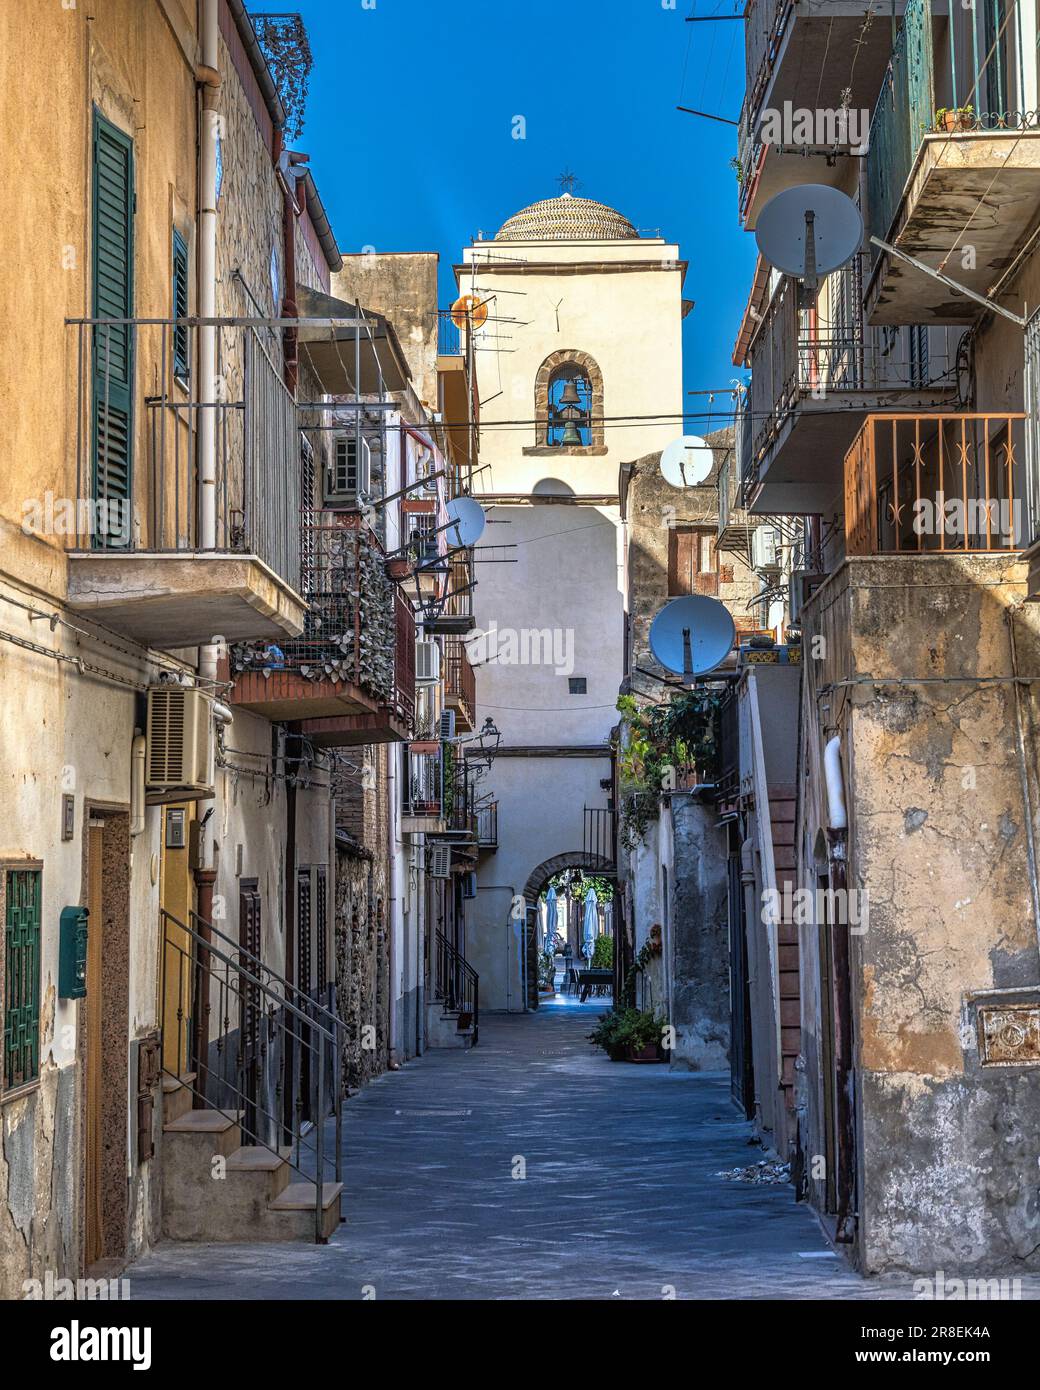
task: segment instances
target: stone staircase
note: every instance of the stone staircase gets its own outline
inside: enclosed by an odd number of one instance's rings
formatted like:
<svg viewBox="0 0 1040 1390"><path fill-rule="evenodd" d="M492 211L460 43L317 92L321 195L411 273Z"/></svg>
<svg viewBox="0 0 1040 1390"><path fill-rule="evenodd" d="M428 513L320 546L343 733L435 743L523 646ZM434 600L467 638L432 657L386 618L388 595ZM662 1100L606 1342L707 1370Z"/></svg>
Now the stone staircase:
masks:
<svg viewBox="0 0 1040 1390"><path fill-rule="evenodd" d="M466 1049L471 1048L475 1042L475 1030L471 1014L467 1023L463 1023L461 1011L456 1008L451 1008L444 1000L432 1000L426 1004L427 1016L427 1047L432 1048L443 1048Z"/></svg>
<svg viewBox="0 0 1040 1390"><path fill-rule="evenodd" d="M327 1241L340 1223L341 1182L323 1183L320 1228L316 1219L317 1193L314 1182L301 1179L284 1156L260 1145L243 1145L240 1123L242 1113L193 1108L193 1072L180 1077L163 1075L163 1179L162 1232L170 1240L225 1242L244 1241Z"/></svg>

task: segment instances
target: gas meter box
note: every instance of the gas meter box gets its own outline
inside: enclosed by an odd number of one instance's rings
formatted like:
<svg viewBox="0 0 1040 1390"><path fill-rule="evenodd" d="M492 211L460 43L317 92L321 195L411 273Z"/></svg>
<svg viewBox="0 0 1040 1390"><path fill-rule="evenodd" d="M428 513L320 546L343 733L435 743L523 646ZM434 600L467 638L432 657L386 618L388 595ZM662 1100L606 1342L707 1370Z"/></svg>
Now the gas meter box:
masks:
<svg viewBox="0 0 1040 1390"><path fill-rule="evenodd" d="M60 919L59 948L59 997L66 999L78 999L86 996L88 925L89 910L81 906L71 906L62 909Z"/></svg>

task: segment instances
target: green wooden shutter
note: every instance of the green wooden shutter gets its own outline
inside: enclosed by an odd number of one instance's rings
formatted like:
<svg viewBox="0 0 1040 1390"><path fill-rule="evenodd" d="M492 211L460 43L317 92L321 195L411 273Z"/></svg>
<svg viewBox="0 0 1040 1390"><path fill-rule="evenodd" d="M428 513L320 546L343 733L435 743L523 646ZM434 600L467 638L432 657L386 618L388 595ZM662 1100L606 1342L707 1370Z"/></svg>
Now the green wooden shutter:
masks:
<svg viewBox="0 0 1040 1390"><path fill-rule="evenodd" d="M15 1089L35 1081L39 1074L40 938L41 874L39 870L12 870L6 874L4 1006L4 1088Z"/></svg>
<svg viewBox="0 0 1040 1390"><path fill-rule="evenodd" d="M189 312L189 269L187 244L176 228L173 232L172 257L172 309L174 318L186 318ZM189 331L187 327L180 326L173 329L173 357L174 373L178 378L187 379L189 374Z"/></svg>
<svg viewBox="0 0 1040 1390"><path fill-rule="evenodd" d="M92 262L93 318L130 318L133 314L133 141L95 112L93 154L93 257ZM130 503L132 484L132 397L134 345L132 325L98 326L94 330L93 357L92 442L93 455L92 496L95 503ZM99 507L95 543L107 547L129 544L130 525L120 525L112 516L112 508Z"/></svg>

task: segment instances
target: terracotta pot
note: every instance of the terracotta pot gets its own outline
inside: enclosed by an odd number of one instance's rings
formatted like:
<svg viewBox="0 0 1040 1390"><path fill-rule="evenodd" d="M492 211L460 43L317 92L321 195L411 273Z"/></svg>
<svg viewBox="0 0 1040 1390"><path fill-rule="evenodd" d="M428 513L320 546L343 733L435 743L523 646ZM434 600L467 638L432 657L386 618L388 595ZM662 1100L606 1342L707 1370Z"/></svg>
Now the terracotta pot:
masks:
<svg viewBox="0 0 1040 1390"><path fill-rule="evenodd" d="M399 558L386 561L386 569L388 577L396 581L407 579L411 571L411 563L407 559Z"/></svg>
<svg viewBox="0 0 1040 1390"><path fill-rule="evenodd" d="M629 1047L627 1053L627 1061L635 1063L657 1063L662 1062L664 1058L657 1044L652 1044L639 1050Z"/></svg>
<svg viewBox="0 0 1040 1390"><path fill-rule="evenodd" d="M943 128L950 133L969 130L971 126L971 118L965 113L955 110L947 110L943 116Z"/></svg>

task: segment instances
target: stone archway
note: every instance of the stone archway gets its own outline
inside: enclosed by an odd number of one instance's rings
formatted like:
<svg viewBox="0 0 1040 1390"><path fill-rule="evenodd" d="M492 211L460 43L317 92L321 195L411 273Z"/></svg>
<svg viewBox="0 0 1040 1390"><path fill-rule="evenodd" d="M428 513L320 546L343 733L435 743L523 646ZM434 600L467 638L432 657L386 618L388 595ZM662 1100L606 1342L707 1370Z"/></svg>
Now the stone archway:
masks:
<svg viewBox="0 0 1040 1390"><path fill-rule="evenodd" d="M565 869L578 868L602 875L614 875L616 867L610 860L597 854L574 851L555 856L536 867L529 876L523 888L523 895L526 904L525 923L525 940L527 967L527 1003L529 1009L535 1009L539 1006L538 985L538 951L537 908L538 896L550 879Z"/></svg>

